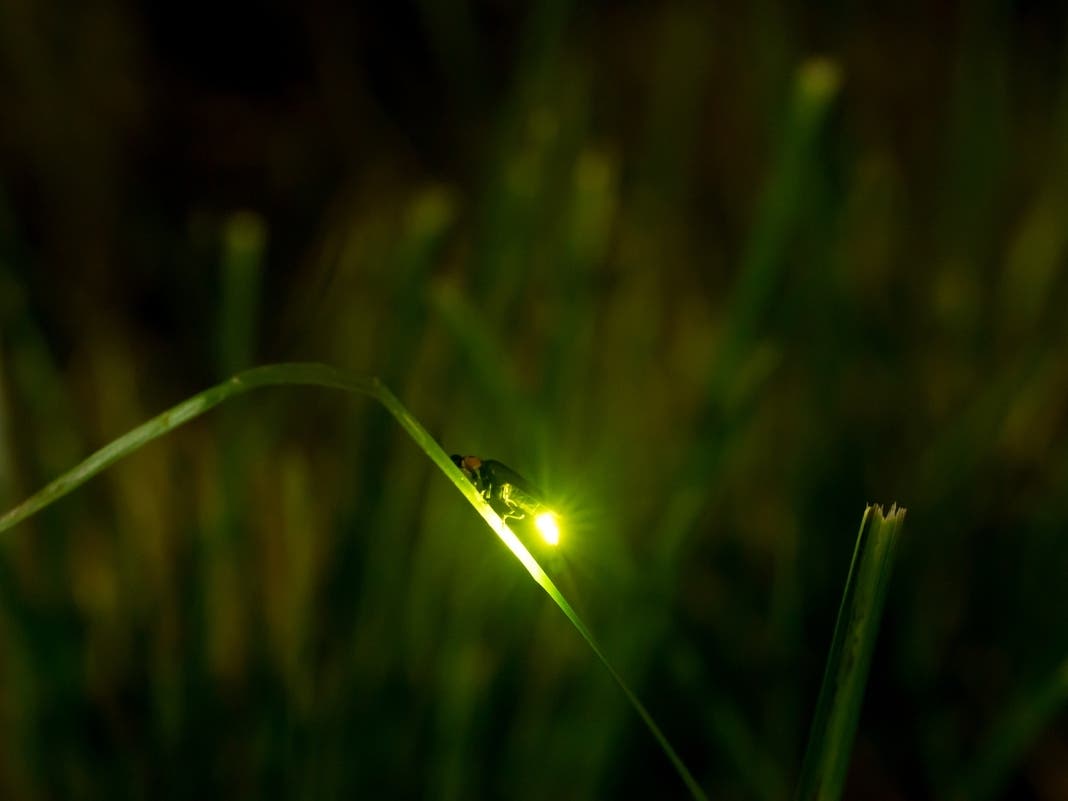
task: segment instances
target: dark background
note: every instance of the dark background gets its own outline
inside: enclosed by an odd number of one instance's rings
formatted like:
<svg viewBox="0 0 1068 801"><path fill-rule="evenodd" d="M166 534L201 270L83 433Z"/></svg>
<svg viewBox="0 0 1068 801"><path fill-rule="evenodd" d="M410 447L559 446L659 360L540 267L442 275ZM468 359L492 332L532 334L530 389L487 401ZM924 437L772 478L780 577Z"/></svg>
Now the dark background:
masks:
<svg viewBox="0 0 1068 801"><path fill-rule="evenodd" d="M499 458L541 485L562 511L565 536L549 567L714 799L787 799L795 781L857 527L866 502L900 502L910 509L863 710L846 796L858 799L1068 799L1068 88L1067 13L1056 3L646 3L480 2L155 4L4 1L0 5L0 502L7 508L134 424L247 365L276 360L316 360L380 376L448 450ZM681 798L685 789L618 689L564 618L393 421L367 401L306 388L246 395L140 452L0 539L0 797L18 799L184 797Z"/></svg>

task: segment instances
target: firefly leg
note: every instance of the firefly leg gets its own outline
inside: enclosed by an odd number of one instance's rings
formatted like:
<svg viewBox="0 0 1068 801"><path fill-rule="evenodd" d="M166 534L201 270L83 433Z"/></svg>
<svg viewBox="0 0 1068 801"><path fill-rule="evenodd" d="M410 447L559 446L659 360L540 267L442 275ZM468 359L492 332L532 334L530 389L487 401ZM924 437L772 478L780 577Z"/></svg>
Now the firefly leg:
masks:
<svg viewBox="0 0 1068 801"><path fill-rule="evenodd" d="M511 501L506 501L508 506L508 510L502 518L504 520L513 519L520 520L526 517L525 513L518 509L518 507Z"/></svg>

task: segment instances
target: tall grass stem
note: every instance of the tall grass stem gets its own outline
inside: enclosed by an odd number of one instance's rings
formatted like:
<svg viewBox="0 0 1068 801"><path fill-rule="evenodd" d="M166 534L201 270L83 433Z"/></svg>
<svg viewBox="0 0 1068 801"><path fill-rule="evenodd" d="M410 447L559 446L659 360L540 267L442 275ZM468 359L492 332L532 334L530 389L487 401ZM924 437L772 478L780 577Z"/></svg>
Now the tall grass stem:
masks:
<svg viewBox="0 0 1068 801"><path fill-rule="evenodd" d="M841 796L846 777L876 639L899 537L906 510L895 506L885 516L880 506L867 506L863 516L833 636L796 795L797 801L837 801Z"/></svg>

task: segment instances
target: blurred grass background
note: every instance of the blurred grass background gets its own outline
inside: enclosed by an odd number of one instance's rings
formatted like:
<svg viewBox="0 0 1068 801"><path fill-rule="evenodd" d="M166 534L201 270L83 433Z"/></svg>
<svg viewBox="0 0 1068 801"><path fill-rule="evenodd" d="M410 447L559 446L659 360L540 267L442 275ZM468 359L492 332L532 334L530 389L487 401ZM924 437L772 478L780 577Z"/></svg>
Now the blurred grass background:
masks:
<svg viewBox="0 0 1068 801"><path fill-rule="evenodd" d="M866 501L901 502L910 509L846 789L849 799L1068 799L1068 270L1068 14L1056 3L903 4L867 10L853 4L397 2L364 8L333 2L146 5L116 0L81 6L6 0L0 6L0 503L5 509L129 427L236 370L265 360L312 359L380 376L449 450L501 459L546 489L568 521L552 572L714 799L787 799L796 779L859 517ZM134 456L0 541L0 797L18 799L175 797L680 798L685 790L633 712L570 626L384 412L368 403L312 390L276 390L238 400Z"/></svg>

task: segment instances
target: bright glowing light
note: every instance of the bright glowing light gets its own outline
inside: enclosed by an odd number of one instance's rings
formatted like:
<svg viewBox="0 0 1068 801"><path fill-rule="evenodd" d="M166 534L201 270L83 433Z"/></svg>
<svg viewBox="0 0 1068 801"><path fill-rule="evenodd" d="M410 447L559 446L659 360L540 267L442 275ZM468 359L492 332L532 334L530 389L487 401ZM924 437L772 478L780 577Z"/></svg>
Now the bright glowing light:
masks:
<svg viewBox="0 0 1068 801"><path fill-rule="evenodd" d="M554 546L558 544L560 535L559 528L555 515L551 512L543 512L535 517L535 524L545 541L549 544Z"/></svg>

